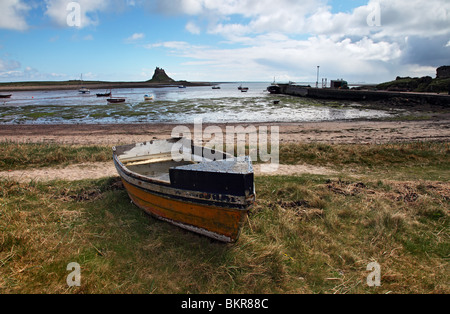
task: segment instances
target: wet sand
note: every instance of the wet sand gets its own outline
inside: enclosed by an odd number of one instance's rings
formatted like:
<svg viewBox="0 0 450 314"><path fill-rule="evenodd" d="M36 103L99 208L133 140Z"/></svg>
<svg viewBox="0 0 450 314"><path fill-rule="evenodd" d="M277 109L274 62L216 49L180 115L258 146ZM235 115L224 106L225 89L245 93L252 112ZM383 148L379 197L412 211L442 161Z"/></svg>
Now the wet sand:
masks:
<svg viewBox="0 0 450 314"><path fill-rule="evenodd" d="M213 124L220 127L225 136L227 126L241 126L245 127L253 126L257 129L261 126L273 127L278 125L281 143L309 143L314 142L336 144L378 144L394 142L433 141L450 141L450 120L444 119L442 120L410 121L346 121L324 122L292 123L224 124ZM116 145L147 141L154 139L162 139L171 137L172 131L178 125L172 124L79 124L77 125L0 125L0 141L25 142L48 142L64 144L91 145L95 144L104 145ZM193 137L194 131L193 125L185 124L190 130ZM210 124L203 124L203 128L210 126Z"/></svg>

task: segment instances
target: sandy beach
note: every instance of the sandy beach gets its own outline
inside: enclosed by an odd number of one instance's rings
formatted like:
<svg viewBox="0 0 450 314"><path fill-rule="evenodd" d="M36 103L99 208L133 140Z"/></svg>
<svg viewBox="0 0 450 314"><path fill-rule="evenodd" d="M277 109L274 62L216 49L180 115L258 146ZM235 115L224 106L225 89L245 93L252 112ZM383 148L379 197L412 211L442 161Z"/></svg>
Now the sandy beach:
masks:
<svg viewBox="0 0 450 314"><path fill-rule="evenodd" d="M323 122L293 123L225 124L214 124L226 132L226 126L240 126L247 127L253 124L256 128L263 126L271 127L279 126L280 143L309 143L314 142L336 144L380 144L394 142L429 141L450 141L450 120L443 119L441 120L405 121L345 121ZM170 137L173 129L178 125L172 124L84 124L72 125L0 125L0 141L25 142L49 142L62 144L97 145L115 145L146 141L154 139L162 139ZM186 124L193 134L193 125ZM204 129L211 124L203 124Z"/></svg>

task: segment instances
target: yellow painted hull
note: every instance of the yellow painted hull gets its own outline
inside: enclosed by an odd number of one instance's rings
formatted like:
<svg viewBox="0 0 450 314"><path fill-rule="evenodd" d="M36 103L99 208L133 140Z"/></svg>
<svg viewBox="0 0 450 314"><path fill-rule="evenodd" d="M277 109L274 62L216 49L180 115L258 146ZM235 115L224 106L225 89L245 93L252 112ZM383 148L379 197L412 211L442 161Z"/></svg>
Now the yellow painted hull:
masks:
<svg viewBox="0 0 450 314"><path fill-rule="evenodd" d="M171 199L170 197L164 197L153 194L145 190L132 185L123 180L124 185L130 197L135 204L146 212L156 217L174 224L180 227L226 242L233 242L238 239L242 225L247 215L246 210L199 204Z"/></svg>

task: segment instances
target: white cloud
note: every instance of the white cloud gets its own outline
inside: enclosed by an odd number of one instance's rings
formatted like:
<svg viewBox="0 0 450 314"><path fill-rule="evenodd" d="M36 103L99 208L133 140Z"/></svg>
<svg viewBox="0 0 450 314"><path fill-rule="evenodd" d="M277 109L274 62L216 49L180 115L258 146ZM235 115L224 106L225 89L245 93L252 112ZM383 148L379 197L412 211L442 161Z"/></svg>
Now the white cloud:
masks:
<svg viewBox="0 0 450 314"><path fill-rule="evenodd" d="M348 11L335 12L337 1L321 0L269 0L155 0L151 1L135 0L74 0L81 5L81 27L99 24L99 14L106 11L122 10L125 6L135 10L145 8L153 14L183 15L188 20L184 26L185 31L199 35L203 33L220 37L216 43L208 41L208 47L189 42L184 38L147 44L140 46L149 49L167 49L167 53L187 58L182 65L196 73L200 73L195 67L202 68L205 75L215 74L221 80L247 79L252 80L272 80L273 76L289 78L295 81L315 77L317 64L321 66L321 72L327 78L346 77L375 81L402 75L408 75L407 70L417 75L430 72L431 64L450 60L446 55L450 43L450 0L367 0L367 4ZM0 28L24 29L28 27L24 17L29 9L24 0L0 0ZM57 26L67 27L67 4L73 0L45 0L46 14ZM125 39L124 43L143 43L144 33L136 33ZM379 4L379 26L368 25L368 16L374 13ZM0 59L0 69L4 68L3 72L16 71L13 64L7 65L7 61ZM93 37L84 37L87 41Z"/></svg>
<svg viewBox="0 0 450 314"><path fill-rule="evenodd" d="M145 34L143 33L134 33L134 34L127 38L126 41L127 42L135 42L144 38L145 38Z"/></svg>
<svg viewBox="0 0 450 314"><path fill-rule="evenodd" d="M39 80L48 79L49 75L41 73L37 70L31 67L28 66L23 69L24 70L17 68L15 70L5 71L0 71L0 78L2 78L6 80L17 81L22 81Z"/></svg>
<svg viewBox="0 0 450 314"><path fill-rule="evenodd" d="M191 21L186 24L185 29L189 32L196 35L200 34L201 31L199 26L196 25L195 22L194 22Z"/></svg>
<svg viewBox="0 0 450 314"><path fill-rule="evenodd" d="M192 60L183 63L187 66L206 66L224 69L236 69L253 79L258 79L258 75L279 70L286 77L291 76L308 77L315 72L315 67L321 63L324 72L332 76L350 76L373 81L382 80L415 68L414 74L428 73L435 63L445 60L445 53L435 51L450 46L450 42L446 43L450 35L450 0L430 0L425 2L421 0L369 0L367 4L348 11L335 13L329 1L315 0L298 1L294 0L280 0L275 3L268 0L225 0L221 1L203 0L157 0L158 8L168 14L184 14L190 17L189 28L195 29L196 18L203 22L208 21L207 33L224 37L227 42L219 42L218 47L226 43L233 44L229 49L217 48L195 49L187 43L178 46L176 51L171 51ZM416 45L426 40L432 45L432 55L422 48L420 53L414 53ZM371 16L381 23L368 23Z"/></svg>
<svg viewBox="0 0 450 314"><path fill-rule="evenodd" d="M190 51L193 49L197 50L198 49L202 49L206 47L202 46L196 46L184 41L168 41L164 42L160 42L151 44L147 44L143 47L147 49L160 48L165 48L173 50L171 51L176 51L180 52L181 51Z"/></svg>
<svg viewBox="0 0 450 314"><path fill-rule="evenodd" d="M0 0L0 28L23 31L27 29L28 25L26 21L24 16L31 8L21 0Z"/></svg>
<svg viewBox="0 0 450 314"><path fill-rule="evenodd" d="M13 60L0 59L0 72L5 72L13 70L19 69L21 66L20 62Z"/></svg>
<svg viewBox="0 0 450 314"><path fill-rule="evenodd" d="M316 66L320 65L324 76L329 78L352 77L358 76L359 80L363 79L376 81L381 80L380 76L389 74L392 62L396 62L401 56L401 51L397 43L381 42L376 42L366 37L356 41L346 38L337 42L327 36L316 36L303 40L290 39L283 34L273 33L255 36L246 45L239 48L222 48L192 45L186 42L168 42L153 44L149 48L167 48L173 54L187 59L183 66L192 67L196 70L203 69L206 76L200 79L207 80L270 80L274 77L287 77L295 81L303 81L312 79L316 73Z"/></svg>

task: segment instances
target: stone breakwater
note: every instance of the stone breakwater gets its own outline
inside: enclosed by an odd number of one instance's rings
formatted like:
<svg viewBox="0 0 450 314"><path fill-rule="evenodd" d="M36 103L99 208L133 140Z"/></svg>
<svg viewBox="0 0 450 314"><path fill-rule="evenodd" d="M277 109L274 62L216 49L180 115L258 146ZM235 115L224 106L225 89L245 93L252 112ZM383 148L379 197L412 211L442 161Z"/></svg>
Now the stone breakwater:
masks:
<svg viewBox="0 0 450 314"><path fill-rule="evenodd" d="M382 91L362 90L348 90L323 88L314 88L297 85L283 84L279 84L281 94L313 98L326 99L360 101L379 101L392 100L392 99L412 102L424 105L437 105L446 107L450 107L450 95L425 93L403 92Z"/></svg>

